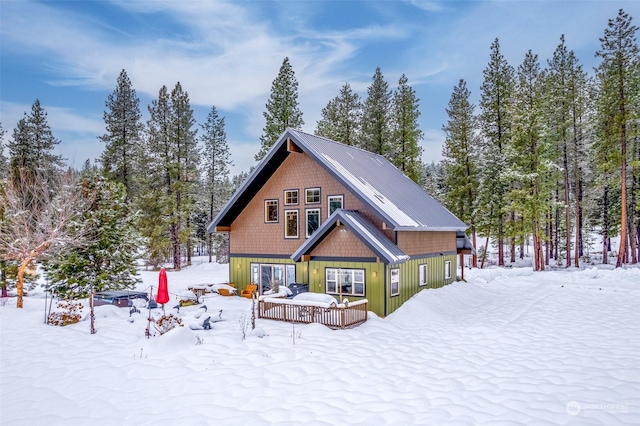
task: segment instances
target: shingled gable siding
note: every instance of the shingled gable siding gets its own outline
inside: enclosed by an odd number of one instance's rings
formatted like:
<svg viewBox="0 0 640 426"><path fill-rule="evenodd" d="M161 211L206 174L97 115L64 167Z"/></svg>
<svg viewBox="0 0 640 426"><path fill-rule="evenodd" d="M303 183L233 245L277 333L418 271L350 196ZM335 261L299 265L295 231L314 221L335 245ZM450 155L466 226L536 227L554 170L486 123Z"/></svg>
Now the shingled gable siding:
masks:
<svg viewBox="0 0 640 426"><path fill-rule="evenodd" d="M456 232L430 231L422 231L418 232L402 231L398 233L397 244L402 251L410 256L440 253L449 254L456 252Z"/></svg>
<svg viewBox="0 0 640 426"><path fill-rule="evenodd" d="M291 153L269 180L231 225L230 238L230 255L258 254L271 255L291 255L305 240L305 208L320 208L320 217L323 222L327 217L327 195L344 195L344 208L359 210L372 221L372 215L365 211L364 205L343 186L305 153ZM298 216L299 238L291 239L284 239L284 209L289 210L298 210ZM264 202L269 199L278 199L278 223L265 223L264 216ZM320 204L305 204L304 189L320 187ZM299 189L299 204L284 206L284 190Z"/></svg>

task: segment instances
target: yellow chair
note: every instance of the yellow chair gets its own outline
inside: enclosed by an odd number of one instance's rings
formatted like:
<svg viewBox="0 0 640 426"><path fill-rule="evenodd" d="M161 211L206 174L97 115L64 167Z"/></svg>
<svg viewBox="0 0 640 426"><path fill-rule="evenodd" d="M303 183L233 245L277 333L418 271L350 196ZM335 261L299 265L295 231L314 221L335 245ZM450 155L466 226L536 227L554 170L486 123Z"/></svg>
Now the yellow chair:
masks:
<svg viewBox="0 0 640 426"><path fill-rule="evenodd" d="M218 294L222 296L232 296L235 294L231 290L223 288L219 288L218 290Z"/></svg>
<svg viewBox="0 0 640 426"><path fill-rule="evenodd" d="M254 293L255 293L257 289L257 285L253 283L250 283L245 289L241 290L241 292L240 296L243 297L251 299L253 294Z"/></svg>

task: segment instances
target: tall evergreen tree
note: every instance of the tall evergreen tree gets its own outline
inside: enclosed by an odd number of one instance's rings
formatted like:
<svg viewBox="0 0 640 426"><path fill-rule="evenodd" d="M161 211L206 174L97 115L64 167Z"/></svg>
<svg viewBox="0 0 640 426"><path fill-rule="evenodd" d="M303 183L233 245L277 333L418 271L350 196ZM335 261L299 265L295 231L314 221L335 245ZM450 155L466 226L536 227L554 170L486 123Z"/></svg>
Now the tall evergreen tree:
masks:
<svg viewBox="0 0 640 426"><path fill-rule="evenodd" d="M596 72L602 85L598 102L602 108L607 108L612 115L611 121L612 139L608 145L617 150L619 156L617 161L620 172L620 192L621 196L620 215L620 244L616 264L617 268L628 262L629 232L628 214L627 179L629 135L629 128L633 119L632 108L634 95L634 85L633 80L637 73L638 58L640 52L636 39L637 26L632 25L632 18L620 8L617 18L609 20L604 35L600 40L601 48L595 55L603 59Z"/></svg>
<svg viewBox="0 0 640 426"><path fill-rule="evenodd" d="M572 262L578 268L582 247L582 212L583 195L581 190L584 186L585 160L586 117L588 106L588 86L587 77L573 52L566 48L564 34L548 65L546 100L548 137L555 143L559 154L558 167L562 172L562 180L564 215L566 258L566 267L571 266ZM572 229L575 229L575 249L573 259L571 253L571 243Z"/></svg>
<svg viewBox="0 0 640 426"><path fill-rule="evenodd" d="M229 147L226 140L225 123L224 117L219 117L215 106L212 106L205 123L201 125L203 131L200 139L204 145L203 156L204 180L204 192L206 195L206 211L209 224L211 223L214 217L220 210L224 204L230 197L229 188L229 176L230 172L229 168L232 164L230 157ZM208 233L207 240L209 259L210 263L212 260L212 255L214 251L214 237L212 233ZM217 245L224 244L225 240L215 240ZM216 238L223 237L219 233ZM228 235L224 233L224 238Z"/></svg>
<svg viewBox="0 0 640 426"><path fill-rule="evenodd" d="M367 90L367 97L364 102L359 147L368 151L384 156L388 156L390 151L392 134L390 123L391 105L391 99L392 93L379 68L378 66L372 78L372 83Z"/></svg>
<svg viewBox="0 0 640 426"><path fill-rule="evenodd" d="M138 166L140 154L139 149L141 141L141 132L143 127L139 105L139 100L124 68L117 79L117 86L113 93L109 94L105 105L107 109L103 114L104 121L106 126L106 133L98 138L106 144L101 159L104 174L110 180L123 184L126 189L127 202L131 201L136 192L135 176L140 173Z"/></svg>
<svg viewBox="0 0 640 426"><path fill-rule="evenodd" d="M507 197L515 212L521 219L522 226L520 238L524 239L528 233L533 238L534 270L545 270L545 259L543 251L543 242L545 235L545 218L550 208L550 175L553 163L549 157L554 154L548 139L544 136L542 99L543 101L544 79L536 56L529 49L522 64L518 67L516 85L514 90L512 141L509 158L511 166L509 174L513 182Z"/></svg>
<svg viewBox="0 0 640 426"><path fill-rule="evenodd" d="M507 62L500 50L499 40L495 39L491 46L490 62L483 72L484 78L481 88L480 110L481 108L480 121L483 138L482 157L482 185L480 189L480 211L478 215L478 230L485 235L494 237L498 247L498 265L504 265L504 240L506 233L505 195L509 185L508 179L505 175L506 159L506 150L510 141L511 123L511 106L514 84L514 70Z"/></svg>
<svg viewBox="0 0 640 426"><path fill-rule="evenodd" d="M86 206L82 217L73 225L78 228L75 232L83 236L84 243L66 250L62 250L45 263L45 269L51 288L59 294L75 297L85 297L91 290L98 291L131 289L141 281L136 275L136 262L142 241L136 228L135 219L126 202L126 191L123 184L109 181L90 169L86 169L78 184L79 191Z"/></svg>
<svg viewBox="0 0 640 426"><path fill-rule="evenodd" d="M446 207L462 220L469 224L473 244L476 248L476 207L480 182L479 167L477 156L479 149L478 124L475 114L475 106L470 101L470 92L467 87L465 80L461 79L454 88L447 108L448 122L443 127L446 137L443 147L444 187L444 203ZM477 257L473 255L473 266L477 268Z"/></svg>
<svg viewBox="0 0 640 426"><path fill-rule="evenodd" d="M0 181L6 179L8 175L8 161L4 154L4 136L5 132L3 128L1 121L0 123Z"/></svg>
<svg viewBox="0 0 640 426"><path fill-rule="evenodd" d="M418 142L423 138L423 134L419 127L418 119L420 115L419 106L419 100L416 96L414 89L408 85L408 78L403 74L399 80L398 86L393 95L392 104L392 112L391 116L392 120L392 136L390 150L391 161L398 169L402 171L415 182L419 182L422 169L421 154L422 156L422 149Z"/></svg>
<svg viewBox="0 0 640 426"><path fill-rule="evenodd" d="M263 114L265 118L266 122L263 132L260 138L261 144L260 151L256 154L255 159L257 161L261 160L276 141L279 136L288 128L300 129L304 124L298 102L298 83L288 57L285 57L278 74L272 85L270 97L266 105L266 110Z"/></svg>
<svg viewBox="0 0 640 426"><path fill-rule="evenodd" d="M359 95L353 92L348 82L341 87L339 95L330 101L323 109L321 114L322 118L317 123L315 134L321 136L349 145L356 145L358 140L362 111L362 105Z"/></svg>

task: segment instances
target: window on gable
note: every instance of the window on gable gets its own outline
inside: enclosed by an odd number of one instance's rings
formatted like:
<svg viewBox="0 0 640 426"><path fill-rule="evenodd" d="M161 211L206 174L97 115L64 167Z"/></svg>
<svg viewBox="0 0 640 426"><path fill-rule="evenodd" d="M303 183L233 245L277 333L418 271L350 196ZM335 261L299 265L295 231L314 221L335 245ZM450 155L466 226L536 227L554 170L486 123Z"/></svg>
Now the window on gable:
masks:
<svg viewBox="0 0 640 426"><path fill-rule="evenodd" d="M265 222L278 222L278 200L266 200L265 203Z"/></svg>
<svg viewBox="0 0 640 426"><path fill-rule="evenodd" d="M451 261L445 261L445 279L450 279L451 277Z"/></svg>
<svg viewBox="0 0 640 426"><path fill-rule="evenodd" d="M320 222L320 209L308 209L305 211L306 215L306 237L308 238L318 229Z"/></svg>
<svg viewBox="0 0 640 426"><path fill-rule="evenodd" d="M285 210L285 238L296 238L299 236L298 231L298 210Z"/></svg>
<svg viewBox="0 0 640 426"><path fill-rule="evenodd" d="M391 283L390 281L391 289L391 296L396 296L400 294L399 288L400 282L399 283L400 270L397 268L393 269L391 269Z"/></svg>
<svg viewBox="0 0 640 426"><path fill-rule="evenodd" d="M306 203L309 204L315 204L320 203L320 188L310 188L305 190Z"/></svg>
<svg viewBox="0 0 640 426"><path fill-rule="evenodd" d="M342 195L338 195L336 196L328 196L328 216L330 216L334 211L338 209L343 208L343 197Z"/></svg>
<svg viewBox="0 0 640 426"><path fill-rule="evenodd" d="M428 281L428 268L427 264L420 264L419 267L419 286L422 286L427 285Z"/></svg>
<svg viewBox="0 0 640 426"><path fill-rule="evenodd" d="M287 190L285 191L284 192L284 200L285 205L294 205L298 204L298 190Z"/></svg>

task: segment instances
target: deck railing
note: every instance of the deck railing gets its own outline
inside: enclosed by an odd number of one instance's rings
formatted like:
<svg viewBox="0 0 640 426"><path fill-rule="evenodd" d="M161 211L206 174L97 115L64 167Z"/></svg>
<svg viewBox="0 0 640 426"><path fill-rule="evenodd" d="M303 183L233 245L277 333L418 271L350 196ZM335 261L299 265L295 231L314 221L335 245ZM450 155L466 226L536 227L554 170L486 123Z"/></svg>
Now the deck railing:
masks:
<svg viewBox="0 0 640 426"><path fill-rule="evenodd" d="M321 306L315 305L309 302L303 303L287 299L269 298L261 298L258 302L258 318L300 323L319 323L334 329L342 329L356 326L366 321L368 313L368 302L366 299L350 303L347 305L343 304L327 306Z"/></svg>

